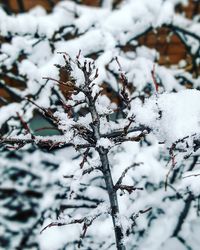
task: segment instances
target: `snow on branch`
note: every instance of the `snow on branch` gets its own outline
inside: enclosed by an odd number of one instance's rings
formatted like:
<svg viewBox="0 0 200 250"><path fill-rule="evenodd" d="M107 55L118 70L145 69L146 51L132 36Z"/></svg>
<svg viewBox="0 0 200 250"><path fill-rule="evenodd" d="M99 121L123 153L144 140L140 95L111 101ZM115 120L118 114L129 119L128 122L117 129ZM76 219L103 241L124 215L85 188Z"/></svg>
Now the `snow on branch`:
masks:
<svg viewBox="0 0 200 250"><path fill-rule="evenodd" d="M100 203L97 207L92 210L92 212L85 217L81 218L70 218L62 220L61 219L57 221L53 222L52 222L43 228L40 232L41 233L42 233L48 228L58 226L58 227L73 224L83 224L82 228L82 232L80 236L80 240L78 244L78 248L80 248L80 247L88 229L96 219L102 215L106 215L110 213L110 209L109 208L106 204L102 203Z"/></svg>

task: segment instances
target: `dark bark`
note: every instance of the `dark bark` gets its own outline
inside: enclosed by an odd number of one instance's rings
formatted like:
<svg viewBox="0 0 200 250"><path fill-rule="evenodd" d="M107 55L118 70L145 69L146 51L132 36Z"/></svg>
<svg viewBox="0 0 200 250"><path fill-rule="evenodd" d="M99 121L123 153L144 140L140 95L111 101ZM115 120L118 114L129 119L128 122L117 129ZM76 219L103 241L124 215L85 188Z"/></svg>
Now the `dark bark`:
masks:
<svg viewBox="0 0 200 250"><path fill-rule="evenodd" d="M125 247L123 243L123 230L122 226L120 222L119 215L119 208L117 196L114 186L111 173L107 154L102 152L99 152L100 158L102 164L103 172L109 198L111 209L111 214L114 228L116 241L116 245L118 250L125 250Z"/></svg>
<svg viewBox="0 0 200 250"><path fill-rule="evenodd" d="M185 204L183 209L181 213L180 214L176 227L172 235L172 237L177 237L182 228L182 224L183 225L186 218L190 209L191 205L192 202L194 198L192 194L190 192L189 194L186 200L185 199Z"/></svg>
<svg viewBox="0 0 200 250"><path fill-rule="evenodd" d="M117 192L114 186L111 173L108 157L108 150L103 148L104 147L100 147L96 150L98 151L101 162L101 166L105 181L110 203L111 215L112 218L115 235L116 244L117 250L124 250L126 249L123 242L123 229L120 221L119 214L119 208L117 196ZM102 137L100 133L100 118L96 110L95 104L93 99L91 95L90 94L87 96L87 100L89 108L92 118L93 122L92 127L94 135L94 138L96 142Z"/></svg>

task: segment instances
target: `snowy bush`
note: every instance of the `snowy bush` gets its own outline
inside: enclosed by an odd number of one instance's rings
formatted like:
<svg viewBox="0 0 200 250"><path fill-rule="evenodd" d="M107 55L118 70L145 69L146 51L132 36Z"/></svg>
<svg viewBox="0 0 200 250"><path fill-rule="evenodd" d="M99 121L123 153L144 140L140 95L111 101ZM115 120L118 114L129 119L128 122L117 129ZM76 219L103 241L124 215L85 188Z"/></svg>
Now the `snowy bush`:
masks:
<svg viewBox="0 0 200 250"><path fill-rule="evenodd" d="M0 86L6 90L13 98L14 102L10 103L5 99L1 99L5 105L0 110L0 122L2 129L1 143L2 147L1 166L1 238L2 246L9 249L75 249L79 246L83 249L182 249L198 249L199 213L198 149L200 144L199 137L199 78L194 78L192 74L176 67L167 68L153 63L158 56L156 51L139 46L135 51L127 52L123 50L124 46L137 44L136 38L150 29L167 26L175 30L185 43L193 57L197 68L199 64L199 37L195 33L199 28L199 23L190 21L174 12L174 6L178 1L157 1L154 9L148 1L125 1L114 12L107 7L100 9L86 7L67 1L58 4L52 13L47 15L43 9L37 8L25 14L10 17L2 9L0 15L2 47L0 57L2 61ZM42 114L49 122L47 127L39 127L35 132L31 125L36 112ZM183 78L189 80L194 89L188 91L182 83ZM54 131L54 135L42 135L38 132L48 131L50 127ZM9 84L14 79L19 84L21 91Z"/></svg>

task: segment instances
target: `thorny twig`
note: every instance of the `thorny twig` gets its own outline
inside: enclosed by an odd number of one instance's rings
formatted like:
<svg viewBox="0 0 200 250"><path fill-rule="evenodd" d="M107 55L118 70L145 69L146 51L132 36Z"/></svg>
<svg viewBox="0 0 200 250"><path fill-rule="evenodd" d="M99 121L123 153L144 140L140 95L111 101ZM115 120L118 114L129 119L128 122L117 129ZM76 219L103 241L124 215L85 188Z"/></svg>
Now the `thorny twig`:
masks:
<svg viewBox="0 0 200 250"><path fill-rule="evenodd" d="M154 63L153 68L151 72L152 77L154 85L156 90L156 95L158 92L158 90L159 86L156 79L155 72L155 65Z"/></svg>
<svg viewBox="0 0 200 250"><path fill-rule="evenodd" d="M142 164L144 163L141 162L139 163L135 163L126 168L122 173L120 177L117 182L116 181L115 187L119 187L117 186L121 185L122 182L124 177L126 176L127 172L131 169L141 165Z"/></svg>
<svg viewBox="0 0 200 250"><path fill-rule="evenodd" d="M130 107L130 101L128 91L128 80L125 74L122 70L121 64L120 63L117 57L115 59L119 67L119 70L122 83L122 88L121 93L122 99L125 104L129 109Z"/></svg>
<svg viewBox="0 0 200 250"><path fill-rule="evenodd" d="M145 190L141 187L137 187L128 185L124 185L120 184L121 185L115 185L115 188L116 190L127 191L130 195L133 191L140 190L140 191Z"/></svg>
<svg viewBox="0 0 200 250"><path fill-rule="evenodd" d="M81 169L82 169L84 165L87 160L88 155L90 150L90 148L87 148L84 153L83 155L83 159L80 164Z"/></svg>
<svg viewBox="0 0 200 250"><path fill-rule="evenodd" d="M48 228L56 226L63 226L73 224L82 224L83 222L82 231L82 232L80 236L80 240L78 246L80 248L82 241L86 234L88 227L91 226L94 221L95 220L100 216L104 214L108 214L109 212L109 210L105 210L107 211L97 212L96 214L94 213L93 215L89 215L85 217L78 219L72 219L67 222L52 222L43 228L40 232L40 234L42 233ZM97 205L96 209L98 207Z"/></svg>

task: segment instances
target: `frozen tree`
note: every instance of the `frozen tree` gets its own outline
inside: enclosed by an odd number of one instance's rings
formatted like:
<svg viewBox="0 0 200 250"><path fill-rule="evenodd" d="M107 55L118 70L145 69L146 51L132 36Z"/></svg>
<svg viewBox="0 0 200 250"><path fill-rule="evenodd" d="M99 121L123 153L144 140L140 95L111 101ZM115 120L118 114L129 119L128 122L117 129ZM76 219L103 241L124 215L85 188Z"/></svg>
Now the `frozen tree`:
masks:
<svg viewBox="0 0 200 250"><path fill-rule="evenodd" d="M127 1L119 5L119 9L113 11L108 8L110 2L101 9L85 7L68 1L62 1L48 16L42 8L36 8L28 13L15 16L7 15L2 9L0 14L1 36L1 88L11 96L15 103L9 103L7 99L1 97L1 102L6 105L0 109L0 123L2 127L2 145L18 151L8 152L4 146L1 155L1 217L2 245L9 248L74 249L79 245L86 249L116 249L111 218L115 224L118 245L123 244L128 249L198 249L199 215L198 153L199 145L199 92L195 89L199 89L199 54L198 17L193 21L174 13L175 5L184 1L158 1L154 9L149 1ZM178 67L167 68L157 64L153 70L154 61L159 57L157 50L138 45L137 39L147 33L165 26L181 38L193 60L189 66L183 60ZM39 127L38 131L53 129L57 135L40 136L29 124L36 111L44 114L50 123L44 127ZM61 65L61 57L56 51L67 51L65 64ZM85 57L95 58L95 67L92 59L84 59L81 54L75 59L78 48ZM48 225L53 227L46 230L38 237L39 231ZM195 90L185 90L188 81ZM98 118L96 123L95 113L92 106L96 108ZM21 90L11 85L14 80ZM110 171L106 177L106 165ZM61 227L56 225L71 224ZM72 151L71 146L77 150ZM117 205L116 210L111 209Z"/></svg>
<svg viewBox="0 0 200 250"><path fill-rule="evenodd" d="M1 138L1 143L6 144L11 144L15 149L20 148L29 143L34 143L42 147L47 147L52 148L70 145L83 154L83 158L79 165L70 170L71 174L63 176L70 180L68 199L72 200L80 193L87 193L91 186L92 180L87 184L84 179L85 175L95 175L96 178L102 175L105 182L105 193L107 193L109 198L109 203L104 199L96 203L96 207L84 215L76 215L72 216L64 213L58 216L63 218L52 222L43 228L42 232L49 227L58 226L62 226L79 223L83 224L82 231L78 245L81 246L82 240L85 236L88 229L93 223L97 219L102 216L110 215L112 219L117 249L125 249L126 239L136 222L136 218L140 215L151 210L151 207L140 210L136 213L129 211L128 215L121 216L117 194L119 192L127 192L130 194L135 191L144 189L135 185L131 185L123 184L123 180L126 176L127 172L141 164L136 162L126 168L119 176L116 182L113 181L112 171L115 167L109 157L114 148L125 142L137 142L150 132L155 134L159 140L169 146L169 154L171 158L171 168L175 168L176 162L175 151L178 150L184 153L184 159L188 158L192 154L197 151L199 143L199 116L198 118L199 108L197 105L199 101L199 92L196 90L188 90L174 94L162 94L160 97L157 92L158 88L154 70L152 72L152 77L154 81L156 91L155 96L146 101L144 105L140 104L132 98L128 90L128 81L117 58L116 59L121 75L121 84L119 93L122 103L120 107L117 104L111 103L107 96L101 94L103 90L98 83L98 70L95 66L94 61L82 58L79 52L75 61L65 53L63 55L65 61L65 65L56 65L57 68L65 70L69 77L69 81L65 82L51 78L45 77L48 80L54 81L60 85L65 85L70 88L71 94L70 98L66 101L61 100L62 106L57 105L56 110L54 111L39 106L29 98L29 102L33 103L45 116L49 118L61 133L61 136L36 136L32 134L27 124L20 115L19 117L24 129L25 134L15 135L11 135ZM182 128L182 125L186 118L192 120ZM189 100L187 107L183 110L185 100ZM167 173L165 184L167 187L168 175ZM117 118L111 119L114 113ZM193 108L193 113L192 115L190 104ZM82 185L86 187L81 190ZM190 201L193 197L189 195ZM76 112L76 116L71 115ZM177 233L175 229L174 237ZM170 121L173 117L173 123Z"/></svg>
<svg viewBox="0 0 200 250"><path fill-rule="evenodd" d="M58 81L48 77L47 80L53 80L59 84L72 88L72 95L68 101L62 104L65 110L59 111L58 106L55 114L49 109L38 107L54 124L62 134L61 136L47 137L38 137L33 135L21 116L20 119L27 134L23 138L22 134L13 137L12 135L1 139L2 143L14 145L17 149L28 143L35 143L41 146L49 146L49 148L65 146L67 144L71 145L77 150L84 150L83 155L83 159L80 164L81 170L77 170L73 175L65 177L75 179L72 184L70 197L76 191L79 180L82 176L94 171L98 171L102 172L106 188L109 198L109 205L100 203L92 213L83 218L74 218L61 222L60 221L51 223L47 227L56 225L60 226L75 223L83 223L83 231L81 238L85 237L87 227L91 225L94 220L103 214L110 214L112 218L116 241L117 249L125 249L124 242L125 233L122 226L120 216L117 195L118 190L131 192L142 188L126 185L122 185L122 181L129 169L138 164L136 163L124 170L118 180L114 185L111 170L111 164L108 158L109 151L115 146L127 141L139 141L147 132L144 127L132 127L131 125L134 121L134 116L127 117L127 110L131 104L126 90L128 82L123 73L121 73L123 86L120 92L122 101L124 106L120 111L125 118L113 121L109 118L115 111L119 113L118 108L111 104L109 100L105 95L101 95L102 90L95 81L98 77L98 69L96 69L93 61L82 61L77 55L77 59L74 63L71 58L67 58L64 54L65 66L55 65L64 69L70 76L70 81L66 82ZM90 153L97 154L95 164L90 163L87 168L83 168ZM72 116L72 110L76 109L76 117ZM79 108L83 113L85 108L85 114L79 115ZM129 135L130 132L137 133L130 136ZM30 102L34 103L31 99ZM140 211L142 214L144 211Z"/></svg>

